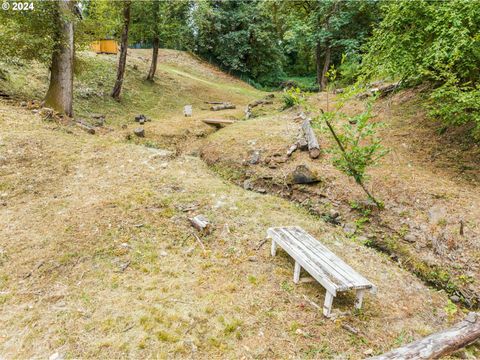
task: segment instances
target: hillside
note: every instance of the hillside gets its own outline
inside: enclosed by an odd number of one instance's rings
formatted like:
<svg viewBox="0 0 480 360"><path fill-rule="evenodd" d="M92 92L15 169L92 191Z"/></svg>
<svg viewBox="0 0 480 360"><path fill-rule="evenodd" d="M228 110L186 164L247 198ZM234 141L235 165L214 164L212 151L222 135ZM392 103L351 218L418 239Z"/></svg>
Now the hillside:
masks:
<svg viewBox="0 0 480 360"><path fill-rule="evenodd" d="M3 130L0 139L0 358L44 358L56 353L66 358L333 358L358 359L382 352L446 327L464 311L452 304L445 291L437 291L379 251L363 244L371 231L381 231L383 224L393 227L405 225L420 239L430 208L439 204L447 209L440 225L446 234L453 234L460 215L465 223L465 234L448 253L458 265L464 248L468 248L472 257L465 257L462 273L473 273L466 281L476 291L478 275L478 172L470 167L459 174L446 165L452 160L438 153L442 166L424 160L425 153L408 136L406 125L432 134L419 123L404 122L410 115L403 110L412 106L398 97L378 105L379 117L390 125L385 130L387 145L393 149L382 165L372 172L372 185L387 205L385 214L373 214L371 222L357 222L358 236L347 236L340 226L333 226L317 215L337 207L345 221L358 221L358 214L348 208L350 201L363 199L357 188L332 169L325 158L313 162L301 153L273 168L262 160L285 152L296 133L295 112L280 112L279 93L273 106L258 110L258 117L217 130L199 121L211 117L242 119L244 105L266 95L188 54L161 49L156 83L143 82L148 66L149 51L130 50L122 100L118 103L108 97L115 75L115 57L82 53L78 64L75 91L75 116L91 121L91 115L98 113L106 115L106 125L93 135L60 121L45 121L35 107L21 102L40 99L45 90L47 69L35 64L5 64L7 76L0 83L0 125ZM353 313L353 293L335 298L333 319L326 319L310 302L322 304L326 290L314 282L292 284L293 261L283 252L272 259L268 244L261 245L269 226L296 224L308 230L378 287L378 295L366 295L363 311ZM322 175L321 184L294 189L302 199L283 194L282 180L293 167L304 162ZM188 217L202 213L214 223L214 232L196 241ZM203 101L231 100L238 108L217 114L209 111ZM152 121L145 124L145 138L131 137L137 114L146 114ZM313 213L304 200L313 191L324 207ZM254 150L261 150L261 163L252 167L244 164ZM185 104L193 104L194 116L186 119L181 112ZM431 255L420 240L417 247L420 260ZM448 260L439 257L436 261L457 276ZM246 178L254 179L253 192L242 188ZM477 162L478 149L468 149L467 154ZM479 351L471 348L462 354L474 358ZM391 194L385 185L394 183L398 191ZM322 103L322 93L309 101ZM430 194L423 185L434 184Z"/></svg>

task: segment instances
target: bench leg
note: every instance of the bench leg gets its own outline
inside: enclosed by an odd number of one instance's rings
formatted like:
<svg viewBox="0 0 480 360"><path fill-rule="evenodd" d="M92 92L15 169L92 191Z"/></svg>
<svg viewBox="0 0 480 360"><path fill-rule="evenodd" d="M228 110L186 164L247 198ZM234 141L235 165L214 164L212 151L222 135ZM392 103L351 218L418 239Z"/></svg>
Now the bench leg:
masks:
<svg viewBox="0 0 480 360"><path fill-rule="evenodd" d="M274 256L276 255L276 249L277 245L273 239L272 240L271 251L271 255Z"/></svg>
<svg viewBox="0 0 480 360"><path fill-rule="evenodd" d="M365 291L364 289L360 289L362 290L357 290L356 294L355 305L355 309L361 309L362 305L363 298Z"/></svg>
<svg viewBox="0 0 480 360"><path fill-rule="evenodd" d="M323 312L324 316L329 317L331 312L333 300L333 295L331 294L327 291L325 296L325 300L323 308Z"/></svg>
<svg viewBox="0 0 480 360"><path fill-rule="evenodd" d="M299 282L300 278L301 267L299 263L297 262L295 262L294 271L293 282L297 284Z"/></svg>

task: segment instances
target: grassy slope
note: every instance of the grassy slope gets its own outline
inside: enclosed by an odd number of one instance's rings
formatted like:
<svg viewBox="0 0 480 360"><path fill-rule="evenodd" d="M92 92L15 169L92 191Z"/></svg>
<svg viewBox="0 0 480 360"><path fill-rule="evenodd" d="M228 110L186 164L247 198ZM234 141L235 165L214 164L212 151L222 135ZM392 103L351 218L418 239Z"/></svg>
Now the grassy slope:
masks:
<svg viewBox="0 0 480 360"><path fill-rule="evenodd" d="M162 50L158 83L151 85L141 81L147 69L146 52L134 52L130 58L127 77L123 100L119 105L105 96L81 97L82 92L108 91L114 76L113 58L102 56L91 58L77 81L76 114L106 113L111 131L92 136L74 128L46 122L30 111L5 102L0 103L0 170L1 174L0 239L0 356L8 358L45 357L57 351L69 357L100 358L190 357L194 352L198 358L330 358L339 355L352 359L362 358L365 351L371 349L377 353L445 326L454 319L446 314L446 296L431 290L383 256L344 236L301 208L277 197L249 192L219 178L198 157L166 155L158 150L139 145L177 147L212 131L198 122L199 118L213 116L207 111L196 110L193 119L183 119L181 109L187 102L200 109L203 100L227 99L241 105L260 96L259 92L182 53ZM314 234L378 286L378 296L367 296L364 310L355 316L352 312L353 294L338 297L334 303L337 321L327 320L304 300L304 295L321 305L325 290L313 283L294 286L291 281L293 266L290 259L282 252L274 260L268 256L268 245L255 250L270 225L298 224ZM17 96L41 96L45 69L29 66L22 75L12 67L11 76ZM188 217L198 213L204 213L216 225L213 234L202 238L206 251L192 238ZM212 138L218 142L224 133L231 137L257 132L257 142L265 126L260 120L253 120L251 129L244 122L219 132ZM136 142L124 140L135 124L131 116L139 113L148 114L154 120L146 125L146 139ZM235 150L229 142L219 141L217 151L223 148L225 156ZM359 335L352 335L340 326L347 322L360 330ZM227 112L228 116L241 117L240 109ZM182 210L192 206L197 209L189 212ZM30 87L20 85L28 79Z"/></svg>

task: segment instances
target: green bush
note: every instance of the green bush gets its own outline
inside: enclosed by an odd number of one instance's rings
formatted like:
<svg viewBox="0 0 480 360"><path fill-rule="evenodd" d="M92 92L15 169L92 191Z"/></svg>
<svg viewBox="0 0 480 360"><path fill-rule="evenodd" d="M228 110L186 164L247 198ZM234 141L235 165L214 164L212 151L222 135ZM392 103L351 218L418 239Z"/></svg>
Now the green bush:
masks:
<svg viewBox="0 0 480 360"><path fill-rule="evenodd" d="M295 106L303 104L305 101L304 95L298 87L294 87L296 88L285 89L284 92L283 97L284 105L283 109L287 109L292 107Z"/></svg>

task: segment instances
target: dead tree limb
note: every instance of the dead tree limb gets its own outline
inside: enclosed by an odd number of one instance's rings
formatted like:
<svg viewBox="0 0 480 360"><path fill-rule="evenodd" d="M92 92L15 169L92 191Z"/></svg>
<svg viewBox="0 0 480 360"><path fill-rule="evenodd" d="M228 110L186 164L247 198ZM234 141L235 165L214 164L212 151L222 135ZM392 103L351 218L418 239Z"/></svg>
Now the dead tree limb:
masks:
<svg viewBox="0 0 480 360"><path fill-rule="evenodd" d="M320 153L320 147L318 141L314 132L311 126L311 118L307 118L303 121L302 125L302 129L306 140L308 145L309 154L312 159L315 159L319 157Z"/></svg>
<svg viewBox="0 0 480 360"><path fill-rule="evenodd" d="M189 219L194 228L195 227L198 231L209 234L211 228L211 224L210 223L206 217L202 215L198 215L194 217Z"/></svg>
<svg viewBox="0 0 480 360"><path fill-rule="evenodd" d="M217 111L227 109L235 109L236 107L234 104L227 102L221 104L212 106L210 108L211 111Z"/></svg>
<svg viewBox="0 0 480 360"><path fill-rule="evenodd" d="M401 347L385 354L370 358L377 360L391 360L426 359L437 359L450 354L474 342L480 338L480 314L471 312L467 316L464 320L458 323L452 327Z"/></svg>

